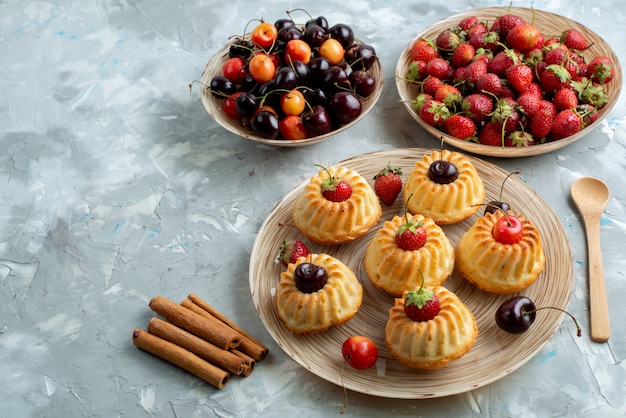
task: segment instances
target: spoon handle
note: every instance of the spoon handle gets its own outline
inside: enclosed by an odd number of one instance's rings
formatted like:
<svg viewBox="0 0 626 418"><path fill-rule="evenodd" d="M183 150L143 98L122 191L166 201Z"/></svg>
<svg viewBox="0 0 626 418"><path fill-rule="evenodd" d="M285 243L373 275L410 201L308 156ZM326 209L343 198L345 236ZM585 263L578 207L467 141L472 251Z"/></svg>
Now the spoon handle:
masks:
<svg viewBox="0 0 626 418"><path fill-rule="evenodd" d="M597 342L605 342L609 339L610 333L610 327L608 305L600 241L599 217L593 217L585 221L585 226L588 245L588 261L590 308L591 339Z"/></svg>

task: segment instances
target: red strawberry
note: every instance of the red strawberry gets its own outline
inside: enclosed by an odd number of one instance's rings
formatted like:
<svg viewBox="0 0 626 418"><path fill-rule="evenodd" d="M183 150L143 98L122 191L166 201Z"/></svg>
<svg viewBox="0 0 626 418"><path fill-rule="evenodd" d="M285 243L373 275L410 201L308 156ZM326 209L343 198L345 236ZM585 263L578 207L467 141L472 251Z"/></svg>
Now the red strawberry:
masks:
<svg viewBox="0 0 626 418"><path fill-rule="evenodd" d="M443 129L445 133L456 138L465 140L469 140L475 135L476 131L476 126L472 120L466 116L459 114L454 114L447 118L443 123Z"/></svg>
<svg viewBox="0 0 626 418"><path fill-rule="evenodd" d="M547 65L557 64L555 65L562 65L568 60L569 56L569 52L567 48L562 46L555 48L551 49L546 52L543 59Z"/></svg>
<svg viewBox="0 0 626 418"><path fill-rule="evenodd" d="M476 123L478 123L486 119L493 109L493 102L490 97L485 94L478 93L474 93L465 97L462 102L461 106L466 115Z"/></svg>
<svg viewBox="0 0 626 418"><path fill-rule="evenodd" d="M530 85L533 81L533 71L528 65L524 64L516 64L509 68L506 73L506 78L514 89L518 92L522 92L526 90Z"/></svg>
<svg viewBox="0 0 626 418"><path fill-rule="evenodd" d="M449 51L453 51L460 43L460 39L458 34L451 29L446 29L440 32L435 41L435 44L439 50Z"/></svg>
<svg viewBox="0 0 626 418"><path fill-rule="evenodd" d="M492 72L501 77L504 77L508 69L517 62L519 62L519 54L511 50L505 50L499 52L495 55L493 59L488 65L488 72Z"/></svg>
<svg viewBox="0 0 626 418"><path fill-rule="evenodd" d="M402 188L402 179L401 177L402 171L400 167L393 167L390 163L374 176L374 189L380 200L385 205L390 206L394 203Z"/></svg>
<svg viewBox="0 0 626 418"><path fill-rule="evenodd" d="M603 84L609 83L613 79L615 74L614 65L611 59L605 56L597 56L589 62L588 74L590 74L590 78L594 83Z"/></svg>
<svg viewBox="0 0 626 418"><path fill-rule="evenodd" d="M493 51L497 49L500 38L499 33L488 31L490 32L480 32L472 34L467 41L477 50L482 48Z"/></svg>
<svg viewBox="0 0 626 418"><path fill-rule="evenodd" d="M491 121L504 127L504 132L507 134L516 130L520 119L520 114L515 108L515 102L513 99L506 97L502 97L496 101L491 117Z"/></svg>
<svg viewBox="0 0 626 418"><path fill-rule="evenodd" d="M466 66L471 62L474 57L475 53L475 48L468 43L459 44L452 54L451 60L453 67L457 68Z"/></svg>
<svg viewBox="0 0 626 418"><path fill-rule="evenodd" d="M491 94L495 96L498 96L502 87L502 82L499 76L494 73L490 72L479 78L476 84L476 91L479 92Z"/></svg>
<svg viewBox="0 0 626 418"><path fill-rule="evenodd" d="M307 246L302 242L298 240L292 240L288 241L284 240L280 248L279 254L276 261L281 263L285 268L290 263L295 263L299 257L305 257L309 255L309 250Z"/></svg>
<svg viewBox="0 0 626 418"><path fill-rule="evenodd" d="M553 102L556 107L558 111L575 108L578 104L578 98L577 94L573 89L569 88L561 88L555 92L553 98Z"/></svg>
<svg viewBox="0 0 626 418"><path fill-rule="evenodd" d="M406 293L404 303L404 310L407 317L416 322L423 322L428 321L437 316L440 310L440 304L438 296L430 289L423 288L423 283L420 288L410 290Z"/></svg>
<svg viewBox="0 0 626 418"><path fill-rule="evenodd" d="M576 92L580 102L594 106L596 108L601 108L608 103L608 98L606 90L600 85L592 83L589 79L584 78L579 82L575 81L571 83L571 86Z"/></svg>
<svg viewBox="0 0 626 418"><path fill-rule="evenodd" d="M408 218L408 214L405 213L406 222L401 225L396 232L395 239L396 244L402 249L406 251L412 251L420 249L425 244L427 237L427 233L422 223Z"/></svg>
<svg viewBox="0 0 626 418"><path fill-rule="evenodd" d="M478 133L477 138L478 142L485 145L496 146L504 146L503 134L502 129L502 125L498 123L490 122L486 122L482 128Z"/></svg>
<svg viewBox="0 0 626 418"><path fill-rule="evenodd" d="M583 120L584 126L587 126L595 122L598 118L598 113L597 109L593 106L589 104L584 103L579 105L576 109L577 113L581 116Z"/></svg>
<svg viewBox="0 0 626 418"><path fill-rule="evenodd" d="M429 76L423 81L422 86L422 90L424 93L434 97L437 90L443 85L443 81L437 77Z"/></svg>
<svg viewBox="0 0 626 418"><path fill-rule="evenodd" d="M583 50L587 48L587 42L583 34L577 29L571 28L563 31L560 37L560 42L566 46L571 49L579 50Z"/></svg>
<svg viewBox="0 0 626 418"><path fill-rule="evenodd" d="M478 18L475 16L470 16L468 17L463 19L459 22L458 26L461 30L465 31L479 24Z"/></svg>
<svg viewBox="0 0 626 418"><path fill-rule="evenodd" d="M452 69L449 63L444 59L439 57L430 60L426 64L425 70L428 75L436 77L442 80L447 80L451 78L452 73Z"/></svg>
<svg viewBox="0 0 626 418"><path fill-rule="evenodd" d="M322 168L328 173L328 177L322 181L321 186L321 191L323 196L328 200L334 202L342 202L346 200L350 197L352 193L352 189L350 185L345 181L341 179L334 177L327 168L317 164L315 165Z"/></svg>
<svg viewBox="0 0 626 418"><path fill-rule="evenodd" d="M533 95L541 99L543 96L543 92L541 86L536 82L534 82L529 85L527 89L520 93L523 94L528 94Z"/></svg>
<svg viewBox="0 0 626 418"><path fill-rule="evenodd" d="M556 140L571 136L579 132L583 127L583 121L579 114L574 109L566 109L561 111L555 116L551 132L551 139Z"/></svg>
<svg viewBox="0 0 626 418"><path fill-rule="evenodd" d="M413 106L414 110L418 113L420 112L423 105L427 103L430 99L431 101L433 97L425 93L421 93L417 95L415 99L410 102L414 105Z"/></svg>
<svg viewBox="0 0 626 418"><path fill-rule="evenodd" d="M534 94L530 93L524 93L518 97L516 101L518 109L520 109L524 117L530 118L538 111L539 107L540 97Z"/></svg>
<svg viewBox="0 0 626 418"><path fill-rule="evenodd" d="M450 110L441 102L440 102L433 99L426 102L422 107L419 114L420 118L428 124L432 126L439 126L446 119L450 116Z"/></svg>
<svg viewBox="0 0 626 418"><path fill-rule="evenodd" d="M406 78L409 82L419 81L424 79L426 76L426 72L425 68L426 64L424 61L412 61L407 71Z"/></svg>
<svg viewBox="0 0 626 418"><path fill-rule="evenodd" d="M436 101L440 101L450 108L456 105L461 103L462 97L461 91L456 87L450 84L444 84L436 90L434 98Z"/></svg>
<svg viewBox="0 0 626 418"><path fill-rule="evenodd" d="M488 70L487 71L488 65L484 60L477 60L479 61L474 61L467 65L465 71L465 78L470 82L475 85L480 78L487 74Z"/></svg>
<svg viewBox="0 0 626 418"><path fill-rule="evenodd" d="M533 138L531 134L527 132L518 130L511 133L506 137L505 142L505 146L510 147L517 147L519 148L523 147L527 147L533 144Z"/></svg>
<svg viewBox="0 0 626 418"><path fill-rule="evenodd" d="M550 132L552 128L552 124L553 120L555 114L551 110L547 108L540 108L533 116L530 120L528 126L528 132L530 132L536 140L539 140L547 137Z"/></svg>
<svg viewBox="0 0 626 418"><path fill-rule="evenodd" d="M524 52L537 48L542 38L541 34L538 28L530 24L524 24L516 26L510 30L506 38L507 43L509 48L515 49Z"/></svg>
<svg viewBox="0 0 626 418"><path fill-rule="evenodd" d="M461 95L461 91L456 87L451 84L447 84L443 83L435 92L435 100L439 100L440 102L444 102L451 96L455 96L455 102L460 102Z"/></svg>
<svg viewBox="0 0 626 418"><path fill-rule="evenodd" d="M515 27L526 23L523 18L517 15L511 14L505 14L495 19L490 30L499 33L502 39L506 39L510 31Z"/></svg>
<svg viewBox="0 0 626 418"><path fill-rule="evenodd" d="M565 67L556 64L552 64L547 66L540 76L540 83L545 93L549 95L553 94L560 89L568 86L571 76Z"/></svg>
<svg viewBox="0 0 626 418"><path fill-rule="evenodd" d="M471 26L467 28L463 28L460 24L459 26L461 30L466 31L466 38L469 39L474 36L478 34L484 34L488 33L488 30L484 23L477 22Z"/></svg>
<svg viewBox="0 0 626 418"><path fill-rule="evenodd" d="M439 54L435 46L432 41L421 38L415 41L412 47L410 56L412 61L420 61L427 62L439 56Z"/></svg>

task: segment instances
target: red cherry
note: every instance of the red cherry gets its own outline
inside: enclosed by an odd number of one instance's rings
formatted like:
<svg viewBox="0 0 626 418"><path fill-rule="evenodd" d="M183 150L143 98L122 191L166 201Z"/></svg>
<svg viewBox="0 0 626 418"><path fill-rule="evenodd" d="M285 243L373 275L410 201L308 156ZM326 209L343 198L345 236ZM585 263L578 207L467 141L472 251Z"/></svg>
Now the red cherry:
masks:
<svg viewBox="0 0 626 418"><path fill-rule="evenodd" d="M514 244L520 241L523 236L523 225L517 216L511 215L506 213L498 219L493 228L492 234L493 234L495 240L503 244Z"/></svg>

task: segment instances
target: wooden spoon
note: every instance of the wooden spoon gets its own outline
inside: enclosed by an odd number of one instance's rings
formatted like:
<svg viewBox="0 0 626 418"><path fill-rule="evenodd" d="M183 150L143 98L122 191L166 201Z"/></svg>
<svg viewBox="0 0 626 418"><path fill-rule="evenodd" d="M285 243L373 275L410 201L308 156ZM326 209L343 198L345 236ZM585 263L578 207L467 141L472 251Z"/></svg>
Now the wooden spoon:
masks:
<svg viewBox="0 0 626 418"><path fill-rule="evenodd" d="M600 242L600 219L610 196L609 190L605 183L597 179L589 177L584 177L575 181L571 188L571 195L584 221L588 247L588 261L590 308L590 315L591 339L598 342L605 342L609 339L610 333L609 315Z"/></svg>

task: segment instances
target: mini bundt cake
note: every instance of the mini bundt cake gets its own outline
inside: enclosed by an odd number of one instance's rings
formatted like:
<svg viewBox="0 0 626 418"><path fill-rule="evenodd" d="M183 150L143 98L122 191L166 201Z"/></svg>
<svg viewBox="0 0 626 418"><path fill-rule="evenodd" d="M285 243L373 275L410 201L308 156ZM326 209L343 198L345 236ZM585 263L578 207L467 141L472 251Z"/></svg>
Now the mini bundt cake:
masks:
<svg viewBox="0 0 626 418"><path fill-rule="evenodd" d="M384 331L385 337L385 344L394 358L403 365L413 368L429 370L435 370L447 366L450 361L460 358L470 350L476 340L478 332L476 320L469 308L452 292L441 286L420 289L430 292L438 301L438 311L418 315L425 315L431 319L419 318L411 318L416 314L408 312L405 308L405 304L415 296L416 289L405 291L402 298L396 298L394 305L389 311L389 317ZM425 310L432 311L435 307L429 306L424 306Z"/></svg>
<svg viewBox="0 0 626 418"><path fill-rule="evenodd" d="M382 215L382 208L374 191L365 179L354 170L341 166L325 168L312 177L299 198L295 202L292 213L294 225L311 241L325 245L337 245L353 241L365 235L380 219ZM346 183L349 187L350 192L336 201L330 200L325 196L326 190L339 185L345 187ZM336 194L345 193L341 191Z"/></svg>
<svg viewBox="0 0 626 418"><path fill-rule="evenodd" d="M303 335L323 331L332 326L340 325L351 319L361 306L363 294L363 288L353 271L339 260L327 254L321 253L298 258L297 262L288 264L287 270L282 272L280 280L276 286L275 301L275 308L278 319L288 330L297 335Z"/></svg>
<svg viewBox="0 0 626 418"><path fill-rule="evenodd" d="M407 214L406 217L397 215L390 220L385 222L369 243L364 258L364 266L370 280L375 286L389 294L397 297L401 296L406 289L411 289L419 285L422 281L422 274L426 280L425 285L434 286L442 284L452 273L454 266L454 248L442 229L431 219L419 214L411 215ZM396 237L407 222L413 222L425 231L425 239L420 248L412 250L405 250L398 243Z"/></svg>
<svg viewBox="0 0 626 418"><path fill-rule="evenodd" d="M531 285L538 277L544 268L546 260L540 233L533 223L522 215L516 215L511 211L506 212L507 218L502 210L494 213L487 213L482 217L477 218L474 224L460 237L455 249L456 265L460 275L480 289L490 293L501 294L515 293ZM500 222L519 220L520 224L518 230L519 234L517 242L502 242L494 237L496 226L500 219Z"/></svg>
<svg viewBox="0 0 626 418"><path fill-rule="evenodd" d="M461 153L444 150L440 152L435 150L430 154L425 154L422 159L416 162L414 168L409 174L404 186L404 202L411 213L419 213L434 220L438 224L451 224L459 222L471 216L479 209L479 205L483 203L485 196L485 190L483 182L471 161Z"/></svg>

